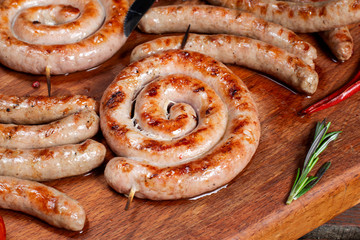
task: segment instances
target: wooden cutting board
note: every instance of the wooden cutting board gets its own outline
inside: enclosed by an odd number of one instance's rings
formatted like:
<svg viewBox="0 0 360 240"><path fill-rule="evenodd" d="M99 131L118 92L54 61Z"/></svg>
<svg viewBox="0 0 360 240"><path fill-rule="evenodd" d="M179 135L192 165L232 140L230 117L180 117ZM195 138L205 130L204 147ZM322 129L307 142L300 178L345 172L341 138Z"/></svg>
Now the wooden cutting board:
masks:
<svg viewBox="0 0 360 240"><path fill-rule="evenodd" d="M204 196L196 200L156 201L134 199L129 211L123 211L127 198L111 190L106 183L103 175L104 165L88 174L44 183L61 191L78 200L84 207L87 213L86 227L80 233L55 228L33 217L21 213L8 210L0 210L6 225L8 239L63 239L67 238L84 239L296 239L342 212L360 202L360 108L360 94L356 94L349 99L329 109L304 117L297 116L298 111L327 95L342 85L359 71L360 53L360 28L356 25L351 30L355 43L354 56L345 63L334 62L326 47L315 35L301 35L316 46L319 56L316 62L316 69L319 74L320 82L317 92L311 97L295 94L259 73L238 66L228 66L241 77L251 91L259 109L262 133L259 148L248 166L238 177L215 193ZM114 78L129 62L129 55L134 46L158 36L134 32L120 51L109 60L100 66L90 70L52 78L52 95L79 94L89 95L100 101L103 92ZM343 130L337 141L332 143L320 157L319 166L326 161L331 161L331 167L318 184L308 193L290 205L286 205L285 202L295 177L297 167L301 166L308 149L316 122L325 119L332 122L330 131ZM26 95L47 95L46 77L20 73L0 66L0 92L5 94ZM37 90L31 86L34 81L40 81L41 86ZM108 151L106 162L112 157L112 152ZM96 139L105 142L100 134Z"/></svg>

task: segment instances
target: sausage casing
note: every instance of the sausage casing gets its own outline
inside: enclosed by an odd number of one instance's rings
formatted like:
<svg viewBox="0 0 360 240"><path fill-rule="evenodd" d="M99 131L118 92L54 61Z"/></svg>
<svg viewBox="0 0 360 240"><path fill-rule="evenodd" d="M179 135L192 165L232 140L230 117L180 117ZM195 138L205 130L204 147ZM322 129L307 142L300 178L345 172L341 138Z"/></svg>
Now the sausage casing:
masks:
<svg viewBox="0 0 360 240"><path fill-rule="evenodd" d="M0 146L6 148L14 149L15 148L44 148L59 145L78 143L94 136L98 132L99 126L99 118L95 111L81 111L70 115L62 119L47 124L39 125L24 125L4 124L0 124Z"/></svg>
<svg viewBox="0 0 360 240"><path fill-rule="evenodd" d="M244 36L260 40L283 49L301 58L312 67L313 61L317 56L316 49L310 44L301 38L292 31L280 25L266 21L261 18L257 17L253 14L231 9L206 5L190 6L175 5L173 6L167 6L151 8L144 16L139 23L139 28L145 32L150 33L185 32L190 23L190 31L200 33L217 33Z"/></svg>
<svg viewBox="0 0 360 240"><path fill-rule="evenodd" d="M0 175L17 177L17 178L40 181L52 180L86 173L100 165L103 161L105 156L106 150L104 145L93 140L89 139L80 144L59 146L42 149L10 149L0 148Z"/></svg>
<svg viewBox="0 0 360 240"><path fill-rule="evenodd" d="M360 5L358 0L332 0L317 2L308 2L304 3L284 1L270 0L207 0L212 4L250 12L269 21L280 24L283 26L296 32L314 32L325 31L359 22L360 22Z"/></svg>
<svg viewBox="0 0 360 240"><path fill-rule="evenodd" d="M260 134L260 124L255 103L245 84L223 64L210 57L197 52L180 50L166 50L130 64L127 68L123 69L105 91L100 104L101 127L108 144L117 155L122 156L111 160L107 165L104 173L107 181L116 191L128 194L131 188L136 191L135 196L145 198L162 200L192 197L217 188L227 183L243 170L254 154L259 142ZM146 123L148 128L175 131L162 122L167 120L174 121L163 113L163 120L159 122L157 114L153 114L151 104L146 108L147 103L143 104L145 110L131 116L133 101L138 105L139 97L145 97L148 103L158 102L164 107L164 113L178 104L187 104L193 107L197 117L194 129L179 136L169 139L164 138L146 130L142 126ZM192 113L178 115L180 120L193 117ZM161 104L167 99L175 104Z"/></svg>
<svg viewBox="0 0 360 240"><path fill-rule="evenodd" d="M353 52L353 39L349 30L348 27L344 26L346 27L341 27L319 33L322 38L326 43L336 58L341 61L345 61L347 60L352 56Z"/></svg>
<svg viewBox="0 0 360 240"><path fill-rule="evenodd" d="M74 231L79 231L84 227L86 216L84 209L77 201L71 198L55 189L34 181L24 180L13 177L5 176L0 176L0 208L9 209L23 212L41 219L51 225L61 228L63 228Z"/></svg>
<svg viewBox="0 0 360 240"><path fill-rule="evenodd" d="M94 99L84 95L66 96L54 96L50 97L44 96L35 96L25 97L11 96L0 94L0 123L27 124L39 124L51 122L67 116L81 110L87 110L98 111L98 104Z"/></svg>
<svg viewBox="0 0 360 240"><path fill-rule="evenodd" d="M245 37L226 35L205 35L189 34L184 50L196 51L210 56L221 62L231 64L235 64L243 66L263 72L275 77L290 87L302 93L308 94L312 94L316 91L318 83L318 76L314 69L299 58L289 53L282 49L263 42ZM131 61L135 61L158 52L170 49L180 49L183 36L169 36L160 38L139 45L131 52Z"/></svg>
<svg viewBox="0 0 360 240"><path fill-rule="evenodd" d="M123 29L123 25L129 4L127 0L24 0L20 1L16 0L7 0L1 1L0 12L0 62L9 68L19 71L35 74L46 74L46 68L50 68L52 74L63 74L88 69L96 66L104 62L112 56L122 47L126 40ZM62 6L63 15L71 14L75 11L78 11L71 20L67 19L61 20L49 17L50 24L38 17L32 18L33 15L41 15L42 10L49 14L54 9L53 5ZM14 32L18 24L20 31L30 28L31 34L22 35ZM17 24L17 17L24 20L23 15L24 11L29 18ZM40 14L31 14L32 10ZM58 41L52 42L53 38Z"/></svg>

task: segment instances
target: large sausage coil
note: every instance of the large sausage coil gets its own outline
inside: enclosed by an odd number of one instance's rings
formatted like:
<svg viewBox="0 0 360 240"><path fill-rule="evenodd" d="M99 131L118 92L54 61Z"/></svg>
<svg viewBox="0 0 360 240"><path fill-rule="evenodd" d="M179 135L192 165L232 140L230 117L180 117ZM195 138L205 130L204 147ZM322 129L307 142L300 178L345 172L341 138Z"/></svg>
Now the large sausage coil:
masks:
<svg viewBox="0 0 360 240"><path fill-rule="evenodd" d="M168 50L148 57L131 64L120 73L105 91L100 104L100 125L108 144L119 157L113 159L106 165L105 174L108 183L118 192L128 194L130 190L136 191L135 196L150 199L174 199L191 197L217 188L227 183L243 170L253 156L258 145L260 134L260 125L255 104L248 90L242 81L224 65L210 57L196 52L179 50Z"/></svg>
<svg viewBox="0 0 360 240"><path fill-rule="evenodd" d="M100 64L108 59L119 50L126 40L123 30L123 24L128 8L128 1L124 0L54 0L5 0L0 3L0 62L6 66L15 70L36 74L45 74L45 69L49 68L52 74L63 74L88 69Z"/></svg>

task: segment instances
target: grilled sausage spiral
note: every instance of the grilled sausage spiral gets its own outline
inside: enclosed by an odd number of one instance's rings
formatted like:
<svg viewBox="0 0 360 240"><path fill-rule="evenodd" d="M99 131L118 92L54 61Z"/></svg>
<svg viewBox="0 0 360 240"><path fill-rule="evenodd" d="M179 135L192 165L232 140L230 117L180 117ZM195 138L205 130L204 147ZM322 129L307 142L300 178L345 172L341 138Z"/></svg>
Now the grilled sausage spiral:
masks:
<svg viewBox="0 0 360 240"><path fill-rule="evenodd" d="M123 33L123 24L128 7L128 1L124 0L49 0L4 0L0 5L0 62L6 66L15 70L36 74L45 74L46 67L50 68L52 74L63 74L87 69L98 65L110 58L124 43L126 39Z"/></svg>
<svg viewBox="0 0 360 240"><path fill-rule="evenodd" d="M243 82L224 65L210 57L196 52L177 50L168 50L143 59L130 65L122 71L105 91L100 104L101 128L110 147L120 157L110 160L105 170L105 176L109 184L120 193L129 193L130 189L135 189L137 197L153 199L173 199L191 197L214 189L230 181L248 164L258 145L260 134L260 127L256 106Z"/></svg>

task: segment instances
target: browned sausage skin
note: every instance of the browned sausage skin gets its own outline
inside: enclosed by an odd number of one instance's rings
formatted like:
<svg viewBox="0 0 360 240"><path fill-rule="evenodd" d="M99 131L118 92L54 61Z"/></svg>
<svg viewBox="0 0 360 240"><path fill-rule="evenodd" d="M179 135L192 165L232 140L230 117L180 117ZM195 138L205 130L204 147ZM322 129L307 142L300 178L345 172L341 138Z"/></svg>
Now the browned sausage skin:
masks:
<svg viewBox="0 0 360 240"><path fill-rule="evenodd" d="M0 62L6 66L14 70L36 74L45 74L46 67L50 67L52 74L63 74L88 69L98 65L105 61L118 51L125 42L126 38L123 32L123 24L128 8L128 0L28 0L5 0L0 3L0 55ZM61 9L56 11L62 16L69 14L72 15L70 23L67 18L54 20L50 17L44 16L58 7ZM31 29L22 35L18 33L26 29ZM59 41L52 43L49 39L59 39ZM14 31L13 27L19 25L19 28ZM17 24L18 17L22 22Z"/></svg>
<svg viewBox="0 0 360 240"><path fill-rule="evenodd" d="M341 27L331 30L319 33L322 38L326 43L336 58L341 61L344 61L349 60L353 53L353 39L350 32L348 27L344 26L346 27Z"/></svg>
<svg viewBox="0 0 360 240"><path fill-rule="evenodd" d="M9 209L23 212L41 219L51 225L61 228L63 228L74 231L80 231L84 226L86 217L84 209L79 204L76 200L74 200L53 188L47 186L43 184L27 180L24 180L12 177L4 176L0 176L0 208Z"/></svg>
<svg viewBox="0 0 360 240"><path fill-rule="evenodd" d="M44 96L38 96L22 97L0 94L0 122L3 123L26 124L41 124L57 120L79 111L86 110L98 111L98 104L94 99L87 96L80 95L70 96L54 96L50 97Z"/></svg>
<svg viewBox="0 0 360 240"><path fill-rule="evenodd" d="M299 58L289 53L284 50L260 41L244 37L225 35L205 35L189 34L184 50L196 51L210 56L221 62L231 64L236 64L267 73L293 88L299 92L307 94L312 94L316 91L318 82L318 76L314 69L308 65ZM183 36L169 36L156 39L137 46L131 53L131 61L135 61L158 52L170 49L180 49Z"/></svg>
<svg viewBox="0 0 360 240"><path fill-rule="evenodd" d="M41 149L10 149L0 148L0 175L9 176L13 176L18 178L39 181L44 181L57 179L86 173L99 166L103 162L106 151L105 146L93 140L89 139L80 144L59 146Z"/></svg>
<svg viewBox="0 0 360 240"><path fill-rule="evenodd" d="M62 119L47 124L39 125L24 125L4 124L0 124L0 146L6 148L14 149L15 148L44 148L59 145L78 143L94 136L98 132L99 126L99 118L94 111L82 111L70 115Z"/></svg>
<svg viewBox="0 0 360 240"><path fill-rule="evenodd" d="M357 0L333 0L318 2L303 3L271 0L206 0L212 4L246 11L252 13L269 21L280 24L296 32L314 32L325 31L355 23L360 22L360 2Z"/></svg>
<svg viewBox="0 0 360 240"><path fill-rule="evenodd" d="M252 14L232 9L225 8L206 5L190 6L175 5L171 6L155 7L150 9L143 17L139 24L139 28L143 31L149 33L185 32L189 24L191 25L190 31L200 33L221 33L233 35L239 35L257 39L286 50L302 59L311 66L313 66L313 60L317 57L316 50L312 45L303 40L293 32L280 25L266 21Z"/></svg>
<svg viewBox="0 0 360 240"><path fill-rule="evenodd" d="M100 104L101 128L110 147L121 157L112 159L106 166L105 175L107 182L117 191L121 193L129 193L130 189L135 190L137 197L161 200L192 197L217 188L227 183L243 170L254 154L260 138L260 125L255 104L248 90L242 81L224 65L210 57L196 52L177 50L168 50L151 56L131 64L120 73L109 87L105 91ZM137 118L137 113L132 117L132 103L136 98L136 105L141 95L149 101L174 103L174 105L165 104L163 119L169 119L165 109L172 108L178 104L186 103L193 107L197 116L197 126L189 133L169 139L165 139L160 132L160 137L142 129L142 124L152 125L157 128L162 126L162 122L152 115L148 115L146 108ZM162 85L169 86L167 95L176 99L164 100L164 95L158 93L158 88L161 93ZM149 89L144 87L145 93L140 92L144 85L150 85ZM209 138L208 133L202 134L208 131L212 134ZM168 129L165 123L163 130ZM197 151L199 147L204 150ZM215 125L216 120L220 123ZM190 114L182 116L193 116ZM211 145L207 145L209 140Z"/></svg>
<svg viewBox="0 0 360 240"><path fill-rule="evenodd" d="M336 58L340 61L344 61L349 60L353 53L353 40L348 27L346 26L342 26L344 27L339 27L326 31L319 32L320 35L327 45ZM317 2L324 2L327 0L290 0L290 2L306 3Z"/></svg>

